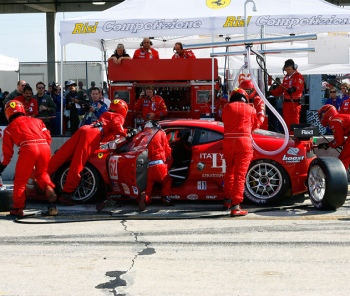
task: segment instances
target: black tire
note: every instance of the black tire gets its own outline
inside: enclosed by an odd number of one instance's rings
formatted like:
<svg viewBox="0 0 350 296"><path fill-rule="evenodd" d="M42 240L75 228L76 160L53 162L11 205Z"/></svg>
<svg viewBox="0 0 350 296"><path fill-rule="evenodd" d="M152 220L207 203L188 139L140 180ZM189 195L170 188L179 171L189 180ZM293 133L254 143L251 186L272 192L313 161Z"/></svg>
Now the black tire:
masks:
<svg viewBox="0 0 350 296"><path fill-rule="evenodd" d="M332 157L319 157L312 161L309 167L307 181L307 185L310 199L315 208L322 210L334 210L342 206L346 199L348 191L348 182L347 173L342 163L338 158Z"/></svg>
<svg viewBox="0 0 350 296"><path fill-rule="evenodd" d="M266 159L258 160L252 162L247 172L245 186L244 197L249 200L255 204L264 205L270 205L284 197L290 186L290 179L288 174L284 168L281 165L274 161Z"/></svg>
<svg viewBox="0 0 350 296"><path fill-rule="evenodd" d="M11 207L13 203L13 190L9 190L5 188L4 190L0 190L0 212L6 212L11 210Z"/></svg>
<svg viewBox="0 0 350 296"><path fill-rule="evenodd" d="M78 187L74 193L72 200L79 203L91 202L105 199L105 187L101 175L95 167L89 163L87 163L81 175L82 177L80 183ZM66 181L66 177L69 169L69 163L65 163L62 167L58 169L53 178L56 188L58 192L62 192L62 188L63 188Z"/></svg>

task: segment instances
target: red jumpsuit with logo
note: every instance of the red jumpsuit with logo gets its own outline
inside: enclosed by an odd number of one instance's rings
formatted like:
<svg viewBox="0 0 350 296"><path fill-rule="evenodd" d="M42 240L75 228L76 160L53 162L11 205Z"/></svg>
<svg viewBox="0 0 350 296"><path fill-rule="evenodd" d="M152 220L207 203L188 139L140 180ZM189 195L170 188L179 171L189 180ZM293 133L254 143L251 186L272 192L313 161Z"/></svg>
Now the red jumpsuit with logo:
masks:
<svg viewBox="0 0 350 296"><path fill-rule="evenodd" d="M350 99L348 99L344 101L343 102L340 108L339 113L340 114L350 114Z"/></svg>
<svg viewBox="0 0 350 296"><path fill-rule="evenodd" d="M350 114L339 114L334 116L329 119L329 128L333 131L334 140L330 142L329 146L332 148L335 148L339 146L343 146L343 149L338 157L344 165L347 170L350 164ZM347 137L347 139L344 138Z"/></svg>
<svg viewBox="0 0 350 296"><path fill-rule="evenodd" d="M224 178L224 190L226 198L231 200L231 205L238 205L243 201L243 197L246 174L252 158L253 156L253 151L251 135L252 131L257 127L257 118L255 109L251 105L241 102L233 102L226 105L223 110L224 135L223 144L223 150L226 163L226 172Z"/></svg>
<svg viewBox="0 0 350 296"><path fill-rule="evenodd" d="M255 108L257 116L257 128L262 128L263 123L267 130L267 126L264 124L265 118L266 120L265 113L265 104L263 100L257 95L251 100L250 101L250 105L251 105Z"/></svg>
<svg viewBox="0 0 350 296"><path fill-rule="evenodd" d="M222 99L221 97L214 100L214 108L215 120L218 121L222 121L222 111L224 107L228 102L223 97ZM205 113L212 113L212 102L213 101L209 100L206 105Z"/></svg>
<svg viewBox="0 0 350 296"><path fill-rule="evenodd" d="M14 100L17 100L21 102L24 106L26 112L26 116L33 117L37 117L39 109L38 108L38 103L36 99L31 97L29 101L25 100L24 96L22 94L21 96L15 97Z"/></svg>
<svg viewBox="0 0 350 296"><path fill-rule="evenodd" d="M142 117L143 119L147 119L147 115L150 113L155 113L155 118L152 120L159 120L163 117L167 115L167 107L162 97L158 96L159 95L154 95L151 99L144 97L139 98L136 103L134 109L134 111L142 111Z"/></svg>
<svg viewBox="0 0 350 296"><path fill-rule="evenodd" d="M278 86L275 90L269 90L273 96L277 96L284 95L283 107L282 108L283 113L283 117L288 128L291 132L291 124L300 124L301 101L300 101L303 93L304 87L304 79L302 75L296 70L292 75L283 77L282 85ZM290 88L293 87L297 90L290 95L286 90Z"/></svg>
<svg viewBox="0 0 350 296"><path fill-rule="evenodd" d="M2 149L3 153L1 162L4 166L9 164L14 152L14 145L19 146L18 159L16 165L15 172L13 196L13 208L24 209L26 200L25 192L26 186L35 166L35 177L40 188L44 190L49 185L55 187L51 180L47 170L51 154L50 146L51 142L51 136L42 120L25 116L19 116L12 121L5 129L2 141Z"/></svg>
<svg viewBox="0 0 350 296"><path fill-rule="evenodd" d="M152 59L159 59L159 55L158 51L152 48L151 48L147 50L143 49L144 48L140 48L134 51L133 59L147 59L145 60Z"/></svg>
<svg viewBox="0 0 350 296"><path fill-rule="evenodd" d="M124 117L120 114L106 111L108 112L103 112L98 121L91 125L86 125L79 128L68 141L66 141L56 153L52 157L49 164L48 173L51 175L66 162L71 159L71 162L65 184L63 190L64 193L73 193L78 186L81 178L80 174L84 168L87 161L99 147L101 141L110 141L114 139L116 135L126 136L126 132L123 127L124 121ZM98 122L102 122L102 127L93 127Z"/></svg>
<svg viewBox="0 0 350 296"><path fill-rule="evenodd" d="M165 132L161 128L153 137L148 146L148 157L150 161L148 165L147 179L147 183L145 191L146 196L147 196L146 200L149 201L154 183L157 182L162 185L161 196L170 196L171 190L172 180L168 172L168 164L170 160L171 156L171 149Z"/></svg>
<svg viewBox="0 0 350 296"><path fill-rule="evenodd" d="M177 58L184 59L195 59L196 57L192 51L190 50L183 50L183 53L181 54L175 53L172 57L172 59L179 59Z"/></svg>

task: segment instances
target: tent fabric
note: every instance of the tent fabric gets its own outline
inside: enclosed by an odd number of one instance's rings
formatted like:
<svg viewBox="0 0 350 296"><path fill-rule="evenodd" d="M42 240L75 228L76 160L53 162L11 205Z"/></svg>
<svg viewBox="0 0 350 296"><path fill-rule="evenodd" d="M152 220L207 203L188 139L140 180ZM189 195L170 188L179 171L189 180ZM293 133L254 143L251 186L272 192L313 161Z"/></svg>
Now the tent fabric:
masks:
<svg viewBox="0 0 350 296"><path fill-rule="evenodd" d="M350 27L350 11L331 4L323 0L256 0L252 1L240 0L180 0L172 2L161 0L127 0L107 10L80 18L61 21L60 36L62 45L77 43L99 48L104 51L113 51L118 43L123 43L129 54L132 55L134 49L138 48L143 37L152 37L153 47L160 51L160 58L170 58L175 42L180 41L186 44L191 44L211 42L222 42L226 40L244 40L244 22L245 14L247 19L247 25L248 39L254 39L261 38L262 34L266 37L273 37L314 33L335 32L348 32ZM281 73L281 68L287 58L294 59L304 74L348 74L350 70L350 64L334 65L324 65L308 64L308 53L304 52L265 56L270 74L277 75ZM294 41L293 45L285 44L272 44L266 45L266 49L273 47L309 47ZM236 70L244 63L243 56L234 56L230 58ZM196 57L209 57L211 50L195 50ZM215 52L226 51L216 47ZM219 58L219 68L222 63L223 58ZM238 51L238 46L229 48ZM257 45L252 48L256 50L261 46ZM253 11L254 2L257 11ZM261 25L264 25L263 34ZM255 63L252 67L257 68Z"/></svg>
<svg viewBox="0 0 350 296"><path fill-rule="evenodd" d="M125 1L107 10L81 18L61 21L60 36L62 46L71 43L79 43L97 47L104 51L104 40L129 38L156 37L161 39L160 43L172 36L219 35L227 36L244 33L244 17L246 11L247 23L247 31L251 34L259 34L263 24L267 34L295 34L342 31L347 32L350 24L350 11L331 4L323 0L275 0L271 1L263 0L248 1L244 0L180 0L171 2L162 0L125 0ZM254 2L257 10L253 12L253 2Z"/></svg>
<svg viewBox="0 0 350 296"><path fill-rule="evenodd" d="M18 59L10 57L3 55L0 54L0 71L18 71L19 69L19 63Z"/></svg>

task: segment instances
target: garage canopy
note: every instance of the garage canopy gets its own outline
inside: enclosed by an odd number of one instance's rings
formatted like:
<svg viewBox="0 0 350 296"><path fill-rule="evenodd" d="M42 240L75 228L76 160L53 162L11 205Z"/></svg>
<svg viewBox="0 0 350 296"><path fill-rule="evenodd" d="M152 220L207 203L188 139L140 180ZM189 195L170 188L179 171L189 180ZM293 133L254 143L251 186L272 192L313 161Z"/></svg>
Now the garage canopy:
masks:
<svg viewBox="0 0 350 296"><path fill-rule="evenodd" d="M18 71L19 69L19 63L18 59L10 57L3 55L0 54L0 71Z"/></svg>

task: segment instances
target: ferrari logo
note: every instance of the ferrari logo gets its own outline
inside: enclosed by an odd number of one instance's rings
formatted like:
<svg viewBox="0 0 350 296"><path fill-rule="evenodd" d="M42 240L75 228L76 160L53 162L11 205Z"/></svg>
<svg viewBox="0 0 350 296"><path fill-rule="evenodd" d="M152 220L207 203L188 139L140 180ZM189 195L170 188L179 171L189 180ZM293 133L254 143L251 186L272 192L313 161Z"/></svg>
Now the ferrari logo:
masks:
<svg viewBox="0 0 350 296"><path fill-rule="evenodd" d="M115 99L114 102L114 104L118 104L120 100L119 99Z"/></svg>
<svg viewBox="0 0 350 296"><path fill-rule="evenodd" d="M10 102L10 104L9 104L11 108L15 108L16 106L16 102Z"/></svg>
<svg viewBox="0 0 350 296"><path fill-rule="evenodd" d="M98 158L102 158L104 154L102 153L98 153Z"/></svg>
<svg viewBox="0 0 350 296"><path fill-rule="evenodd" d="M224 8L228 6L230 4L231 0L206 0L206 4L209 8L214 9L219 9Z"/></svg>

